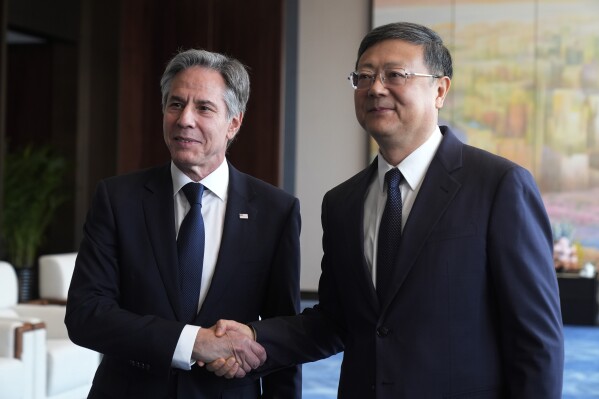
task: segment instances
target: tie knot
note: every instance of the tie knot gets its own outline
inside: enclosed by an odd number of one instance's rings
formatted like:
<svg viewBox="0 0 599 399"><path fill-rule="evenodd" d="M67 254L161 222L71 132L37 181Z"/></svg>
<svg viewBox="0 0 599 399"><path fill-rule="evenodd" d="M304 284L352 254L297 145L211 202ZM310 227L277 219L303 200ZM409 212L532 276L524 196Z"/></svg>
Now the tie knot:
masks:
<svg viewBox="0 0 599 399"><path fill-rule="evenodd" d="M185 185L182 189L188 201L191 205L196 204L201 204L204 187L202 184L190 182Z"/></svg>
<svg viewBox="0 0 599 399"><path fill-rule="evenodd" d="M398 168L391 168L385 175L385 181L387 184L388 189L394 188L392 189L398 188L401 180L402 175Z"/></svg>

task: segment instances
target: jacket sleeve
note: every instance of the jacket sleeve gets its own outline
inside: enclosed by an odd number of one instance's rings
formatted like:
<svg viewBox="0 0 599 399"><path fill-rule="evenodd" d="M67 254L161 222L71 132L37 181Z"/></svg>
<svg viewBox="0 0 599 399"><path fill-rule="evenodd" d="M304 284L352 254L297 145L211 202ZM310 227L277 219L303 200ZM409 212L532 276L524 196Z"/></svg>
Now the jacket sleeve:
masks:
<svg viewBox="0 0 599 399"><path fill-rule="evenodd" d="M145 306L144 288L135 288L124 282L125 278L139 272L131 262L127 263L122 261L125 251L138 253L141 264L144 258L139 254L152 249L144 247L144 241L135 230L137 225L144 226L142 217L135 212L141 212L139 202L116 204L104 181L98 184L84 227L84 235L79 251L69 291L65 321L71 339L77 344L94 350L111 357L141 368L145 371L166 377L170 368L173 353L184 324L153 313L140 311L135 306ZM128 239L123 238L127 230L130 234ZM122 214L128 214L128 218L122 219Z"/></svg>
<svg viewBox="0 0 599 399"><path fill-rule="evenodd" d="M250 323L257 333L258 342L266 348L268 357L265 365L257 371L264 374L281 368L327 358L343 350L343 328L341 322L335 318L335 309L340 309L334 304L338 297L335 293L335 284L327 267L327 248L326 199L326 195L323 204L322 220L324 233L323 240L323 247L325 251L322 262L322 272L319 284L319 295L320 303L312 308L307 308L300 314L296 316L277 317Z"/></svg>
<svg viewBox="0 0 599 399"><path fill-rule="evenodd" d="M499 185L494 202L489 228L488 256L494 289L497 300L500 334L505 380L509 391L506 396L512 398L534 398L557 399L561 398L564 356L562 323L557 282L552 259L552 235L549 221L535 182L529 172L522 168L515 167L507 172Z"/></svg>
<svg viewBox="0 0 599 399"><path fill-rule="evenodd" d="M301 220L299 206L299 201L295 199L287 216L281 234L277 237L278 241L275 252L265 300L261 312L261 318L294 315L300 312L300 294L299 290L300 268L300 251L299 240L301 225ZM302 380L301 375L301 366L290 366L262 378L263 398L268 399L301 399Z"/></svg>

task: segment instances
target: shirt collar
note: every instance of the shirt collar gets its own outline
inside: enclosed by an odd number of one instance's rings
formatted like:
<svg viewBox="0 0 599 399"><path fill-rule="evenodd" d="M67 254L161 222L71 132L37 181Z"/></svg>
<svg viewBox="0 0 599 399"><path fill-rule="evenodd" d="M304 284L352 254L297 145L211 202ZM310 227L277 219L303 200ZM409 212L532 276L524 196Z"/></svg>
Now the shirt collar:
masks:
<svg viewBox="0 0 599 399"><path fill-rule="evenodd" d="M199 182L205 186L208 190L224 201L226 199L229 180L229 172L228 163L225 158L219 167ZM188 183L194 181L186 175L171 161L171 173L173 185L173 195L176 195L183 186Z"/></svg>
<svg viewBox="0 0 599 399"><path fill-rule="evenodd" d="M379 152L378 159L378 184L381 191L384 190L384 179L386 172L395 167L399 169L405 181L409 186L411 190L415 190L420 185L423 180L427 170L442 140L443 136L438 126L437 126L432 135L419 147L409 155L398 165L390 165Z"/></svg>

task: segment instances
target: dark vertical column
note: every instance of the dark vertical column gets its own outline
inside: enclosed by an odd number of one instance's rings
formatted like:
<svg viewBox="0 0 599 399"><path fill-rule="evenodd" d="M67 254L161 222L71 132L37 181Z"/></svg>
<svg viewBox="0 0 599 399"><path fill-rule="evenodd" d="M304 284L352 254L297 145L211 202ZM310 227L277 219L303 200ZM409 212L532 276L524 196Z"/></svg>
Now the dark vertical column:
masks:
<svg viewBox="0 0 599 399"><path fill-rule="evenodd" d="M180 0L174 8L173 3L166 0L127 0L122 4L121 29L119 107L118 172L126 172L167 162L170 156L162 138L162 122L161 99L159 81L168 60L180 49L195 47L210 48L213 28L213 1Z"/></svg>
<svg viewBox="0 0 599 399"><path fill-rule="evenodd" d="M296 171L296 153L297 143L296 139L297 119L297 89L298 45L299 7L298 0L286 0L285 7L284 32L284 41L285 45L284 56L284 105L283 112L284 118L282 138L283 142L281 168L282 166L282 188L288 192L293 194L295 193Z"/></svg>
<svg viewBox="0 0 599 399"><path fill-rule="evenodd" d="M4 167L3 162L6 150L5 137L6 105L6 54L7 20L8 0L0 0L0 209L3 209L3 185ZM0 246L0 258L2 255L2 251ZM0 213L0 224L2 216Z"/></svg>
<svg viewBox="0 0 599 399"><path fill-rule="evenodd" d="M152 49L158 44L153 41L151 23L156 1L128 0L122 3L120 22L121 27L119 52L120 56L119 103L117 167L118 172L132 171L145 166L144 155L148 150L145 145L147 136L155 136L155 141L161 140L155 127L148 125L148 120L155 121L153 113L159 112L158 103L155 108L147 107L148 99L156 100L156 82L151 80Z"/></svg>
<svg viewBox="0 0 599 399"><path fill-rule="evenodd" d="M252 89L243 125L236 140L229 149L229 159L240 169L275 185L280 185L280 158L281 150L283 75L283 38L284 0L266 0L255 2L232 0L221 0L219 6L217 24L215 34L215 45L218 51L223 51L241 60L249 69ZM236 10L232 15L228 10Z"/></svg>
<svg viewBox="0 0 599 399"><path fill-rule="evenodd" d="M77 117L77 132L76 197L75 240L77 248L81 238L82 228L94 189L99 180L117 174L118 122L119 105L120 101L118 88L120 84L119 70L120 12L120 0L102 0L104 1L81 1L80 28L78 46L78 73L76 109Z"/></svg>

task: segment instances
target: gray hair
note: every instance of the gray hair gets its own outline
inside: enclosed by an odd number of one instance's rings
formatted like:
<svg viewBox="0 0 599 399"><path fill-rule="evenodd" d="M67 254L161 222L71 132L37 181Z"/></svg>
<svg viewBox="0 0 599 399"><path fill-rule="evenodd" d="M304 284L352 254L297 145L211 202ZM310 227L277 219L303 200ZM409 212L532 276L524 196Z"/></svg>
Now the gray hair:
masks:
<svg viewBox="0 0 599 399"><path fill-rule="evenodd" d="M165 109L173 78L180 72L191 67L197 66L211 69L220 73L224 79L226 87L224 95L224 99L227 109L227 116L230 121L235 116L245 112L250 92L250 84L248 72L243 64L235 59L222 54L199 49L191 49L177 53L168 63L160 81L162 98L162 108Z"/></svg>
<svg viewBox="0 0 599 399"><path fill-rule="evenodd" d="M365 51L370 47L385 40L396 39L405 41L423 47L424 61L426 66L430 69L430 73L445 76L452 78L453 71L451 54L444 44L442 39L436 32L425 26L413 23L405 22L398 22L380 26L370 31L363 39L359 47L356 63L356 70L360 58Z"/></svg>

